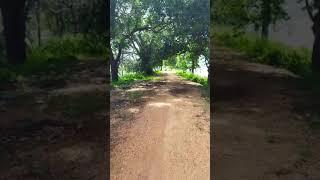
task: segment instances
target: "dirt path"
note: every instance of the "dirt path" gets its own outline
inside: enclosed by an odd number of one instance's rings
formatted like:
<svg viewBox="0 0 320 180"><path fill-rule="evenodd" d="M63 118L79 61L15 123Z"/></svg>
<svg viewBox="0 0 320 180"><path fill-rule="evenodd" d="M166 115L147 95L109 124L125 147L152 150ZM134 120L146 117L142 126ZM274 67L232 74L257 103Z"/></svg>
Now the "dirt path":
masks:
<svg viewBox="0 0 320 180"><path fill-rule="evenodd" d="M111 97L111 179L116 180L128 179L133 180L137 179L141 180L146 179L154 180L161 179L209 179L209 162L210 156L209 133L209 108L196 84L182 80L172 73L166 73L157 81L139 84L127 90L120 90L112 92Z"/></svg>
<svg viewBox="0 0 320 180"><path fill-rule="evenodd" d="M242 55L236 54L229 50L221 48L215 48L214 53L214 87L213 91L214 101L214 120L213 124L214 130L214 166L214 176L216 180L231 180L235 179L242 180L316 180L320 179L319 142L319 135L310 133L312 132L307 125L308 114L304 115L299 114L296 110L296 100L301 99L307 103L306 93L298 89L296 85L297 79L290 73L284 70L274 68L270 66L246 62L247 59Z"/></svg>

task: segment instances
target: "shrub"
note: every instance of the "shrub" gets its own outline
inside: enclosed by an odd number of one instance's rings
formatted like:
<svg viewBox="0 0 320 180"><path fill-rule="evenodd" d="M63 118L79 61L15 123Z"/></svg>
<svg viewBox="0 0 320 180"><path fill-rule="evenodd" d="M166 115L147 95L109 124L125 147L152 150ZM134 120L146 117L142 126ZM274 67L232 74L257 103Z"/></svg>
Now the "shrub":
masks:
<svg viewBox="0 0 320 180"><path fill-rule="evenodd" d="M270 65L287 69L301 76L305 76L311 72L310 66L311 62L311 53L309 50L301 48L294 48L278 43L248 35L240 35L236 36L229 32L214 32L213 38L217 43L223 46L229 47L244 53L251 57L251 61L257 62Z"/></svg>
<svg viewBox="0 0 320 180"><path fill-rule="evenodd" d="M154 76L149 76L145 75L142 73L128 73L127 75L121 76L117 82L112 82L112 85L115 87L125 88L129 86L133 83L137 81L146 81L154 79ZM158 72L153 75L157 75L160 73Z"/></svg>
<svg viewBox="0 0 320 180"><path fill-rule="evenodd" d="M51 39L41 46L35 47L28 51L27 56L27 61L22 65L17 66L13 67L9 65L1 58L0 64L2 68L0 70L0 83L4 83L15 80L17 74L21 75L26 76L33 74L39 74L48 72L52 72L59 73L65 71L65 69L73 65L77 62L77 56L82 55L94 55L104 56L107 52L106 45L105 47L103 43L103 39L97 37L92 35L88 36L74 35L76 36L66 36L62 38L55 38Z"/></svg>
<svg viewBox="0 0 320 180"><path fill-rule="evenodd" d="M178 73L176 74L186 79L200 84L205 87L209 86L208 85L208 83L207 78L202 77L194 74L183 71L179 71L175 72Z"/></svg>

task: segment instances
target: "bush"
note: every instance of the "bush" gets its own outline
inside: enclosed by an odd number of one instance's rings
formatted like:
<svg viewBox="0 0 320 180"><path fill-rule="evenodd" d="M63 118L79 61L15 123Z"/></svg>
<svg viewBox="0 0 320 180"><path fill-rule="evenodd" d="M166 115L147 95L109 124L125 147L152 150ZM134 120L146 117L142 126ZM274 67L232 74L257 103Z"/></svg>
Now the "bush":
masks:
<svg viewBox="0 0 320 180"><path fill-rule="evenodd" d="M103 39L97 37L93 35L84 36L79 35L75 36L66 36L62 38L54 38L48 41L40 47L35 47L28 51L27 56L27 60L25 64L18 66L13 67L7 64L4 60L0 59L0 64L2 68L0 70L0 83L6 83L14 80L18 74L25 76L50 72L60 73L65 71L67 68L72 66L78 61L77 56L81 55L98 56L103 56L108 53L106 47L103 43Z"/></svg>
<svg viewBox="0 0 320 180"><path fill-rule="evenodd" d="M127 75L121 76L117 82L112 82L113 87L116 87L125 88L129 86L133 83L137 81L148 81L154 79L154 76L149 76L145 75L142 73L128 73ZM157 75L160 73L158 72L153 75Z"/></svg>
<svg viewBox="0 0 320 180"><path fill-rule="evenodd" d="M74 36L66 36L62 38L54 38L50 40L42 46L33 48L28 54L27 61L24 65L18 67L18 71L24 74L40 73L45 72L53 71L58 72L62 72L68 67L74 65L77 61L77 56L82 55L97 55L102 56L107 52L105 47L102 47L102 40L97 39L93 36L86 36L88 37L78 35Z"/></svg>
<svg viewBox="0 0 320 180"><path fill-rule="evenodd" d="M178 73L176 74L186 79L200 84L205 87L209 86L208 85L208 83L207 78L202 77L194 74L183 71L179 71L175 72Z"/></svg>
<svg viewBox="0 0 320 180"><path fill-rule="evenodd" d="M55 57L66 56L87 55L97 55L101 56L105 54L107 51L106 52L106 47L103 43L103 39L99 39L97 38L93 35L84 36L80 35L76 35L74 36L66 36L62 38L55 38L51 39L43 46L35 48L33 48L29 54L30 54L31 57L35 56L32 54L41 55L44 57Z"/></svg>
<svg viewBox="0 0 320 180"><path fill-rule="evenodd" d="M36 58L31 58L24 64L15 68L15 71L21 74L26 76L36 74L40 74L50 72L61 73L65 71L68 68L74 65L78 62L78 60L75 56L69 55L64 55L66 56L52 57L48 57L40 56Z"/></svg>
<svg viewBox="0 0 320 180"><path fill-rule="evenodd" d="M214 32L213 39L219 44L237 50L246 54L252 58L249 60L261 63L283 68L287 69L299 75L304 76L311 73L310 65L311 63L311 52L306 49L289 47L282 44L247 35L242 35L236 36L229 32Z"/></svg>

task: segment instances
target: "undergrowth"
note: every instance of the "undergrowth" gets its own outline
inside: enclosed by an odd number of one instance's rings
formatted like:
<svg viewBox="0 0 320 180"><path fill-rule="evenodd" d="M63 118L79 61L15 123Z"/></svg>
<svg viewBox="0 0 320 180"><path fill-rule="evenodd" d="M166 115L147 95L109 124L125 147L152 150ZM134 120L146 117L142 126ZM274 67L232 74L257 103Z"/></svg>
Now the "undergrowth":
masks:
<svg viewBox="0 0 320 180"><path fill-rule="evenodd" d="M161 73L160 71L155 71L153 75L146 75L142 73L136 72L138 73L128 73L122 76L120 76L118 81L114 82L112 82L112 87L116 87L123 88L129 87L131 85L135 82L140 81L148 81L156 79Z"/></svg>
<svg viewBox="0 0 320 180"><path fill-rule="evenodd" d="M25 63L21 65L16 66L12 66L7 63L3 60L0 63L0 85L15 81L20 76L28 76L32 75L45 74L49 72L59 73L63 72L68 68L72 66L79 61L78 56L104 56L107 52L102 40L89 36L86 37L78 35L79 36L66 36L62 38L55 38L51 39L43 45L38 47L33 47L27 51L27 59Z"/></svg>
<svg viewBox="0 0 320 180"><path fill-rule="evenodd" d="M176 74L186 79L200 84L205 87L209 86L208 85L208 83L207 78L196 75L188 72L182 71L177 71Z"/></svg>
<svg viewBox="0 0 320 180"><path fill-rule="evenodd" d="M244 53L250 57L250 61L271 65L273 66L287 69L298 75L303 76L308 76L311 72L310 66L311 62L311 53L308 49L300 48L295 48L287 46L286 45L268 40L262 39L258 37L247 35L236 35L229 32L214 32L213 35L214 40L218 44Z"/></svg>
<svg viewBox="0 0 320 180"><path fill-rule="evenodd" d="M210 94L209 89L208 82L207 78L203 77L187 72L181 70L177 70L176 73L179 76L187 80L188 80L198 83L202 85L201 88L202 94L209 102L210 98Z"/></svg>

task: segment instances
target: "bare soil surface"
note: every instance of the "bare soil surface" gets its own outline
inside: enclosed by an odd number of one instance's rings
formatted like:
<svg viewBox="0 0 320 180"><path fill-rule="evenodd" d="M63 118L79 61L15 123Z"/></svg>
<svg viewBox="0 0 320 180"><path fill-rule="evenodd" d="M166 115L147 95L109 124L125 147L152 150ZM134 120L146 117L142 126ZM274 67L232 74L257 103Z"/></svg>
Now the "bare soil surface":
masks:
<svg viewBox="0 0 320 180"><path fill-rule="evenodd" d="M253 63L249 63L247 57L224 48L216 47L213 52L214 68L213 101L214 108L212 125L213 127L213 157L214 159L212 176L217 180L320 180L320 158L319 131L311 129L307 122L313 116L297 109L299 103L312 104L313 99L311 99L307 90L303 90L297 86L299 78L287 71L269 66Z"/></svg>
<svg viewBox="0 0 320 180"><path fill-rule="evenodd" d="M25 78L22 82L14 83L0 90L0 180L68 180L72 179L87 180L104 179L107 177L106 158L106 124L108 118L107 87L106 83L107 73L105 60L99 59L80 62L68 69L63 73L50 72L40 75Z"/></svg>
<svg viewBox="0 0 320 180"><path fill-rule="evenodd" d="M173 179L177 180L181 179L210 179L210 157L209 104L202 95L198 84L186 81L181 79L172 73L165 73L159 80L147 82L139 83L128 89L118 89L111 92L111 168L110 175L113 180L122 180L126 179L135 180L142 180L146 179L158 180Z"/></svg>

